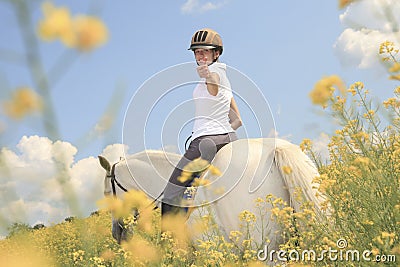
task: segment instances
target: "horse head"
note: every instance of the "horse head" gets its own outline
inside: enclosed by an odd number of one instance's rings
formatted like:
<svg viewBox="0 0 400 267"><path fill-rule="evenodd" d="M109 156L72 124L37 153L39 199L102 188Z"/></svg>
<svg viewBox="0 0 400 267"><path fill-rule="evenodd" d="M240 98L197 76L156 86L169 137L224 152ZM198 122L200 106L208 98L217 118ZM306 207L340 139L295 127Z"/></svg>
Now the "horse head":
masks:
<svg viewBox="0 0 400 267"><path fill-rule="evenodd" d="M104 157L102 156L98 156L98 157L100 164L106 172L106 175L104 181L104 195L105 197L110 196L112 192L114 197L116 197L116 195L115 190L112 190L112 182L114 178L115 180L115 165L119 163L117 163L112 166L108 160ZM130 234L130 230L126 228L122 219L120 218L115 218L113 215L112 220L112 236L120 245L121 241L125 241L129 238Z"/></svg>
<svg viewBox="0 0 400 267"><path fill-rule="evenodd" d="M113 174L111 173L112 169L111 165L108 160L104 157L99 155L98 157L100 164L106 172L106 175L104 181L104 196L109 196L111 193L111 179Z"/></svg>

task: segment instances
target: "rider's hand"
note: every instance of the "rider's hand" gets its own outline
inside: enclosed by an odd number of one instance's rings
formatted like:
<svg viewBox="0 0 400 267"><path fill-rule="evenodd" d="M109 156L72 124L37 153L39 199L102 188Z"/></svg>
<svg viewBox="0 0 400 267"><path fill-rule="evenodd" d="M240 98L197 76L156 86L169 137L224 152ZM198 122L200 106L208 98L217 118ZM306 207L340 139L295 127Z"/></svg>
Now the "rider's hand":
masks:
<svg viewBox="0 0 400 267"><path fill-rule="evenodd" d="M210 72L207 63L207 59L205 56L204 60L199 61L199 66L197 67L197 71L200 78L206 78L206 79L210 77Z"/></svg>

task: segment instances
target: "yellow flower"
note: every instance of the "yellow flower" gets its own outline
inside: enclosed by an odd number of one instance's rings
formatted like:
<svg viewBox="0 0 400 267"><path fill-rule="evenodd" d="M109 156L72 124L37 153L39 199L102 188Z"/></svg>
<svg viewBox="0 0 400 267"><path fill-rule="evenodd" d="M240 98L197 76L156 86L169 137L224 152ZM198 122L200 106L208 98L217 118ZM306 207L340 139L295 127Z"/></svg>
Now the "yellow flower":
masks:
<svg viewBox="0 0 400 267"><path fill-rule="evenodd" d="M81 15L76 17L73 21L73 27L75 35L75 39L72 46L82 51L88 51L93 49L103 44L107 41L108 36L108 32L106 27L101 20L95 17L89 16L85 16Z"/></svg>
<svg viewBox="0 0 400 267"><path fill-rule="evenodd" d="M190 239L190 233L186 224L186 219L188 218L184 215L180 214L175 214L177 215L166 215L165 218L163 217L162 227L162 231L165 232L169 232L172 234L174 241L176 241L180 248L183 248L187 246Z"/></svg>
<svg viewBox="0 0 400 267"><path fill-rule="evenodd" d="M207 186L211 184L211 181L209 179L199 178L195 178L192 184L193 187Z"/></svg>
<svg viewBox="0 0 400 267"><path fill-rule="evenodd" d="M327 107L327 103L332 97L335 90L335 87L339 90L341 94L344 94L345 88L344 84L340 77L336 75L332 75L324 78L319 81L315 84L314 89L309 93L309 97L310 97L313 104L321 105L323 108Z"/></svg>
<svg viewBox="0 0 400 267"><path fill-rule="evenodd" d="M240 221L249 222L255 222L256 220L256 216L252 212L245 210L243 211L239 214L239 217Z"/></svg>
<svg viewBox="0 0 400 267"><path fill-rule="evenodd" d="M339 8L342 9L351 4L351 3L355 1L356 0L339 0Z"/></svg>
<svg viewBox="0 0 400 267"><path fill-rule="evenodd" d="M386 40L388 41L384 41L386 42L381 43L379 50L379 54L387 54L398 53L399 50L394 48L396 47L395 46L393 42Z"/></svg>
<svg viewBox="0 0 400 267"><path fill-rule="evenodd" d="M343 135L344 134L343 130L335 130L335 134L338 135Z"/></svg>
<svg viewBox="0 0 400 267"><path fill-rule="evenodd" d="M391 72L399 72L400 70L400 63L396 62L395 62L389 70Z"/></svg>
<svg viewBox="0 0 400 267"><path fill-rule="evenodd" d="M209 171L212 172L210 173L216 176L221 176L222 174L220 170L216 167L212 165L209 166Z"/></svg>
<svg viewBox="0 0 400 267"><path fill-rule="evenodd" d="M250 263L249 261L248 267L261 267L265 266L265 264L259 261L251 261ZM292 264L289 266L293 266Z"/></svg>
<svg viewBox="0 0 400 267"><path fill-rule="evenodd" d="M338 111L342 111L344 108L346 102L346 98L343 98L339 96L336 97L336 102L333 104L332 109L333 110Z"/></svg>
<svg viewBox="0 0 400 267"><path fill-rule="evenodd" d="M60 38L63 43L67 45L71 44L72 40L74 39L74 35L72 25L72 20L68 9L64 7L56 8L52 3L48 2L44 2L42 5L42 10L44 14L44 19L39 22L38 29L38 34L43 40L50 41Z"/></svg>
<svg viewBox="0 0 400 267"><path fill-rule="evenodd" d="M282 169L285 174L291 174L292 172L292 171L291 167L287 166L283 166Z"/></svg>
<svg viewBox="0 0 400 267"><path fill-rule="evenodd" d="M375 248L374 247L371 251L373 255L378 255L380 253L379 249Z"/></svg>
<svg viewBox="0 0 400 267"><path fill-rule="evenodd" d="M374 116L375 115L375 111L373 110L369 110L367 113L363 114L364 119L365 118L369 118Z"/></svg>
<svg viewBox="0 0 400 267"><path fill-rule="evenodd" d="M260 205L265 202L263 198L258 197L258 198L255 199L254 202L259 205Z"/></svg>
<svg viewBox="0 0 400 267"><path fill-rule="evenodd" d="M123 200L124 204L127 208L128 209L134 208L141 209L142 207L146 207L150 205L151 203L151 201L143 191L135 190L131 190L124 194L124 198Z"/></svg>
<svg viewBox="0 0 400 267"><path fill-rule="evenodd" d="M303 139L299 146L300 146L301 150L304 151L311 149L312 145L312 141L310 139L304 138L306 139Z"/></svg>
<svg viewBox="0 0 400 267"><path fill-rule="evenodd" d="M271 214L276 217L279 215L280 209L277 207L271 209Z"/></svg>
<svg viewBox="0 0 400 267"><path fill-rule="evenodd" d="M106 27L101 20L93 16L80 15L72 18L67 7L56 7L49 2L44 2L42 5L42 10L45 17L38 23L38 33L39 37L46 41L52 41L60 39L63 44L69 47L77 49L81 51L89 51L105 43L108 38L108 32Z"/></svg>
<svg viewBox="0 0 400 267"><path fill-rule="evenodd" d="M105 261L111 261L116 257L115 253L110 249L106 249L108 250L103 251L100 257Z"/></svg>
<svg viewBox="0 0 400 267"><path fill-rule="evenodd" d="M387 43L388 43L390 42L386 40L386 41L380 44L379 50L379 54L383 54L386 53L386 49Z"/></svg>
<svg viewBox="0 0 400 267"><path fill-rule="evenodd" d="M192 178L192 173L187 171L182 171L180 176L177 178L180 183L184 183L190 179Z"/></svg>
<svg viewBox="0 0 400 267"><path fill-rule="evenodd" d="M363 224L368 225L374 225L374 222L369 220L366 220L362 222Z"/></svg>
<svg viewBox="0 0 400 267"><path fill-rule="evenodd" d="M124 214L123 207L123 202L121 199L108 196L98 201L97 202L97 206L100 207L101 210L114 212L119 215L121 215L123 212Z"/></svg>
<svg viewBox="0 0 400 267"><path fill-rule="evenodd" d="M322 193L326 193L328 189L330 189L336 182L336 180L334 179L327 179L329 178L322 180L321 182L318 190ZM323 176L322 174L321 177Z"/></svg>
<svg viewBox="0 0 400 267"><path fill-rule="evenodd" d="M237 241L243 234L242 232L238 231L230 231L229 238L231 240L235 240Z"/></svg>
<svg viewBox="0 0 400 267"><path fill-rule="evenodd" d="M366 157L358 157L354 160L354 164L356 165L363 166L368 166L372 163L370 159Z"/></svg>
<svg viewBox="0 0 400 267"><path fill-rule="evenodd" d="M42 98L31 89L27 87L20 87L14 91L13 95L11 100L3 103L3 107L7 115L15 119L20 119L30 113L36 112L42 110Z"/></svg>
<svg viewBox="0 0 400 267"><path fill-rule="evenodd" d="M83 256L84 258L85 251L81 250L76 251L72 252L73 259L75 263L80 262L78 261L83 261Z"/></svg>
<svg viewBox="0 0 400 267"><path fill-rule="evenodd" d="M397 98L393 97L392 98L388 98L387 100L383 102L383 104L385 107L386 108L392 107L395 108L399 108L400 106L400 102Z"/></svg>
<svg viewBox="0 0 400 267"><path fill-rule="evenodd" d="M160 257L161 256L157 249L147 241L139 237L135 237L137 238L133 238L128 242L130 243L123 243L123 245L124 249L130 252L134 258L135 258L143 262L153 262L157 261Z"/></svg>
<svg viewBox="0 0 400 267"><path fill-rule="evenodd" d="M31 235L21 240L17 241L18 240L11 241L11 239L9 243L4 240L0 240L0 258L1 266L24 267L39 266L44 267L57 266L55 258L59 256L57 255L46 253L45 249L41 248L40 249L34 244L30 242ZM16 254L16 247L18 252ZM8 246L11 249L7 249ZM67 256L70 258L70 255Z"/></svg>
<svg viewBox="0 0 400 267"><path fill-rule="evenodd" d="M396 236L395 233L382 232L381 234L382 238L394 238Z"/></svg>
<svg viewBox="0 0 400 267"><path fill-rule="evenodd" d="M364 84L362 82L358 81L359 82L356 82L350 86L350 87L347 91L352 93L353 96L357 94L357 92L358 92L364 89Z"/></svg>
<svg viewBox="0 0 400 267"><path fill-rule="evenodd" d="M364 89L364 85L363 82L357 81L359 82L355 82L354 85L356 87L360 90Z"/></svg>
<svg viewBox="0 0 400 267"><path fill-rule="evenodd" d="M221 176L222 174L218 168L212 165L206 160L203 159L199 157L199 158L193 160L186 165L178 178L178 182L184 183L187 181L192 179L195 174L199 174L206 170L209 170L211 174L217 176ZM201 185L205 183L204 181L199 181L198 179L197 183ZM207 184L211 181L205 180Z"/></svg>
<svg viewBox="0 0 400 267"><path fill-rule="evenodd" d="M193 172L201 172L207 169L210 165L210 163L206 160L203 159L199 157L188 163L184 168L184 170L190 171Z"/></svg>
<svg viewBox="0 0 400 267"><path fill-rule="evenodd" d="M357 92L354 87L350 87L348 90L348 92L350 92L353 96L356 95Z"/></svg>
<svg viewBox="0 0 400 267"><path fill-rule="evenodd" d="M330 88L318 86L319 87L315 87L313 91L310 92L309 96L311 99L313 104L321 105L322 107L326 108L328 100L331 98L333 93L331 89L330 91Z"/></svg>
<svg viewBox="0 0 400 267"><path fill-rule="evenodd" d="M275 205L284 205L285 203L283 199L281 198L277 198L273 200L272 204Z"/></svg>
<svg viewBox="0 0 400 267"><path fill-rule="evenodd" d="M390 79L395 80L400 80L400 74L396 74L398 75L392 75L388 78Z"/></svg>

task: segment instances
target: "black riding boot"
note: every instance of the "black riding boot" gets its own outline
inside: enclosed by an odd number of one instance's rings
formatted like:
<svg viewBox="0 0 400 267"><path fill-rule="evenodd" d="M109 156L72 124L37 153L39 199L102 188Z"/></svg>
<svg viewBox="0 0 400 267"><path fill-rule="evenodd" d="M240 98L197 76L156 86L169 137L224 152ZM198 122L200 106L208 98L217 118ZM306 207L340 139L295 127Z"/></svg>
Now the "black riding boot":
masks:
<svg viewBox="0 0 400 267"><path fill-rule="evenodd" d="M162 202L161 209L161 214L163 218L166 214L176 214L178 210L178 207Z"/></svg>
<svg viewBox="0 0 400 267"><path fill-rule="evenodd" d="M168 215L174 215L178 214L178 213L180 209L179 207L162 202L161 205L161 233L163 233L168 229L165 229L164 221Z"/></svg>

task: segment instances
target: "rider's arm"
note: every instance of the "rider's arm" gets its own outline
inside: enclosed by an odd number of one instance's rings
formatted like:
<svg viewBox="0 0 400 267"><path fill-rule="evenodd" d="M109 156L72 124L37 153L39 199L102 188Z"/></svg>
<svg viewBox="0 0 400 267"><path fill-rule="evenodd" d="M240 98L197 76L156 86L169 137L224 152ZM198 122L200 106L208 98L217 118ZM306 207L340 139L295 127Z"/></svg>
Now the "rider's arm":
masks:
<svg viewBox="0 0 400 267"><path fill-rule="evenodd" d="M230 109L229 114L228 114L231 126L231 127L235 130L241 126L242 126L242 122L238 108L236 103L233 97L231 98Z"/></svg>
<svg viewBox="0 0 400 267"><path fill-rule="evenodd" d="M215 96L218 94L218 89L220 81L219 75L217 73L213 72L212 71L206 79L206 83L208 92L212 95Z"/></svg>

